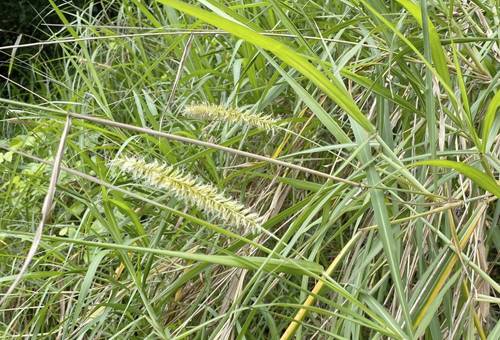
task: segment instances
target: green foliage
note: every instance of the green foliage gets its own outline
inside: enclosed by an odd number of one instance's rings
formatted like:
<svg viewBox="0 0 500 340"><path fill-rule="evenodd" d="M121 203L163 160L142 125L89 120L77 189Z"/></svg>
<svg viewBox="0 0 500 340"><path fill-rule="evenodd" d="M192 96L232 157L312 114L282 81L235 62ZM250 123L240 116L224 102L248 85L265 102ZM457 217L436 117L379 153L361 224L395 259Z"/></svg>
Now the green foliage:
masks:
<svg viewBox="0 0 500 340"><path fill-rule="evenodd" d="M223 339L360 338L495 338L500 331L498 252L500 248L499 132L498 51L498 21L494 2L339 1L105 1L79 8L51 0L47 3L63 27L41 46L56 46L62 53L57 57L4 48L11 70L22 75L20 82L4 82L0 99L1 132L0 147L0 288L3 294L15 279L35 236L67 112L84 115L73 118L51 213L30 267L0 310L0 337L140 339L165 338ZM112 162L125 154L141 160L158 159L158 163L120 163L128 174L118 174ZM206 142L205 147L149 133L146 128ZM107 125L88 120L89 116L108 119Z"/></svg>

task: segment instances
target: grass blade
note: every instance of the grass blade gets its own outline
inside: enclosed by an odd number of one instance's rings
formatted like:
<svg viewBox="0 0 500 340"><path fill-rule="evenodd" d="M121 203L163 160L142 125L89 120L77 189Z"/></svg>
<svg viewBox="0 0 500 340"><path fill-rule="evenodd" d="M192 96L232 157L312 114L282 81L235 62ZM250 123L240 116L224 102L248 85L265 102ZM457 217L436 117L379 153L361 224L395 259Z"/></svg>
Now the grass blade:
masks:
<svg viewBox="0 0 500 340"><path fill-rule="evenodd" d="M340 86L335 80L326 78L322 73L309 63L308 59L293 50L279 41L263 35L237 23L196 7L177 0L157 0L160 2L233 34L234 35L255 45L271 52L287 64L300 72L314 83L364 128L367 132L374 132L374 128L370 121L361 112L352 98L345 89Z"/></svg>
<svg viewBox="0 0 500 340"><path fill-rule="evenodd" d="M482 188L486 191L492 193L498 198L500 198L500 186L493 178L471 166L464 163L446 160L428 160L426 161L421 161L413 164L413 166L428 165L430 166L443 167L456 170L456 171L469 178L476 184Z"/></svg>
<svg viewBox="0 0 500 340"><path fill-rule="evenodd" d="M497 91L488 106L487 111L485 117L483 121L482 134L482 142L481 149L483 153L486 153L489 149L493 141L492 139L496 136L496 132L493 128L494 122L497 117L498 110L500 106L500 91ZM498 125L496 129L498 131Z"/></svg>
<svg viewBox="0 0 500 340"><path fill-rule="evenodd" d="M311 262L303 260L287 259L277 259L264 257L215 255L187 252L173 251L121 244L110 243L106 242L98 242L54 236L43 235L41 238L45 240L51 240L57 242L77 244L107 249L150 254L155 254L161 256L178 258L203 263L215 264L230 267L242 268L249 270L258 270L260 266L266 272L280 272L298 275L308 275L309 272L316 274L322 273L323 269L321 265ZM0 231L0 235L8 237L29 238L35 237L33 233L18 232L10 231Z"/></svg>

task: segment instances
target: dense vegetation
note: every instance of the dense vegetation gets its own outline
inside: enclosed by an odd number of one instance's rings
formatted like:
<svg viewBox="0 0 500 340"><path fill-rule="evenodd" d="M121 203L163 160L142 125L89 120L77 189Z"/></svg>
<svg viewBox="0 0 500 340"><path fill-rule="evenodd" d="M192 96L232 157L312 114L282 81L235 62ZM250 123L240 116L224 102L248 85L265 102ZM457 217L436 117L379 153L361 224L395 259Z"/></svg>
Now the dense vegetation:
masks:
<svg viewBox="0 0 500 340"><path fill-rule="evenodd" d="M23 77L4 82L1 89L0 189L0 332L3 338L112 339L138 338L249 339L299 338L500 339L499 280L500 153L498 10L494 1L313 1L203 1L189 3L175 0L110 0L80 8L50 0L51 9L61 25L39 47L58 46L61 56L23 55L24 46L0 48L13 70L20 70Z"/></svg>

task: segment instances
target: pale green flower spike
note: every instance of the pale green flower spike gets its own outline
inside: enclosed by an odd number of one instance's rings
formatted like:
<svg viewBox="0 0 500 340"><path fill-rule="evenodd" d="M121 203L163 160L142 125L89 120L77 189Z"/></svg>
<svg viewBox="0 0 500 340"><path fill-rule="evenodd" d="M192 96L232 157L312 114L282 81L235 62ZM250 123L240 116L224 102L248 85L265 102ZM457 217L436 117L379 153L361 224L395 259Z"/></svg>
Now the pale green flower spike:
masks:
<svg viewBox="0 0 500 340"><path fill-rule="evenodd" d="M245 125L259 128L273 132L278 126L278 120L269 115L251 113L247 111L243 112L235 108L226 108L220 105L206 104L192 104L194 105L189 105L184 108L184 115L196 118L211 120L228 122L228 123Z"/></svg>
<svg viewBox="0 0 500 340"><path fill-rule="evenodd" d="M208 184L203 184L196 178L189 174L185 174L171 166L164 164L160 164L157 160L151 163L147 163L141 159L125 157L117 159L112 162L112 166L116 166L125 172L131 174L134 179L143 180L149 185L153 187L168 190L173 195L181 200L193 205L207 213L233 225L247 228L254 232L259 231L261 218L250 210L234 200L223 196L216 188Z"/></svg>

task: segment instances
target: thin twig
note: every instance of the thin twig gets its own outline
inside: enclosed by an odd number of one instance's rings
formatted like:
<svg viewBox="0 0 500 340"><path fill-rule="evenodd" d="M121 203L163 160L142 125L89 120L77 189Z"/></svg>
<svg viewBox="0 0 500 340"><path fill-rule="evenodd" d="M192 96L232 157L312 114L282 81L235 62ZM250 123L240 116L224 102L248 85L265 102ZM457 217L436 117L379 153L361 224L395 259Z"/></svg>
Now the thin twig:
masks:
<svg viewBox="0 0 500 340"><path fill-rule="evenodd" d="M76 118L85 120L108 126L130 130L168 139L197 145L205 147L219 150L241 156L255 159L261 161L297 170L314 175L332 180L338 182L366 189L396 190L414 193L434 198L439 198L444 199L445 197L430 193L412 190L391 188L380 186L372 186L350 180L305 167L273 158L252 153L236 149L213 143L190 138L142 127L118 122L107 119L60 110L60 111L53 110L50 112L66 114Z"/></svg>
<svg viewBox="0 0 500 340"><path fill-rule="evenodd" d="M189 138L151 129L123 123L88 115L84 115L70 112L66 112L65 114L72 117L93 122L100 124L129 130L177 141L193 144L209 148L216 149L241 156L250 158L294 169L311 174L354 186L361 187L368 187L364 184L356 182L308 168L276 159L224 146L212 143Z"/></svg>
<svg viewBox="0 0 500 340"><path fill-rule="evenodd" d="M16 105L63 115L75 118L89 121L108 126L134 131L168 139L197 145L205 147L219 150L237 155L254 159L297 170L350 185L367 189L395 190L418 194L434 198L446 199L439 195L423 192L411 190L391 188L380 186L371 186L366 184L353 181L308 168L269 157L264 156L212 143L155 130L148 128L140 127L93 116L74 113L62 109L58 109L14 101L0 97L0 102L8 104Z"/></svg>
<svg viewBox="0 0 500 340"><path fill-rule="evenodd" d="M111 35L82 37L78 38L68 38L49 41L45 41L13 45L0 46L0 50L7 50L15 48L19 48L41 46L75 42L103 40L107 39L126 38L143 37L160 36L173 35L177 36L180 34L203 35L211 34L224 35L229 35L229 33L221 30L179 30L175 31L150 32L140 33L135 33ZM334 42L355 45L359 44L359 42L354 42L330 38L325 38L323 39L319 37L309 36L303 36L304 39L317 40L323 40L329 42ZM261 34L267 36L272 36L288 38L297 38L297 36L292 34L285 34L273 32L256 32L256 34ZM363 44L366 47L380 49L379 47L373 45Z"/></svg>
<svg viewBox="0 0 500 340"><path fill-rule="evenodd" d="M54 162L49 185L48 190L43 203L42 210L41 219L37 229L35 232L31 246L22 266L19 272L5 294L0 301L0 305L2 305L17 286L23 276L26 272L37 250L42 237L43 230L46 223L50 217L52 209L52 204L60 171L61 161L64 153L65 143L71 126L72 116L67 116L66 121L61 136Z"/></svg>
<svg viewBox="0 0 500 340"><path fill-rule="evenodd" d="M379 186L372 186L339 177L315 170L269 157L264 156L208 142L202 141L151 129L123 123L88 115L84 115L66 111L62 109L57 109L19 102L3 98L0 98L0 102L15 105L22 106L54 113L89 121L108 126L134 131L168 139L197 145L205 147L219 150L245 157L251 158L281 166L294 169L339 182L366 189L396 190L413 193L435 198L445 199L445 197L429 193L411 190L390 188Z"/></svg>

